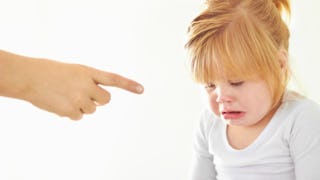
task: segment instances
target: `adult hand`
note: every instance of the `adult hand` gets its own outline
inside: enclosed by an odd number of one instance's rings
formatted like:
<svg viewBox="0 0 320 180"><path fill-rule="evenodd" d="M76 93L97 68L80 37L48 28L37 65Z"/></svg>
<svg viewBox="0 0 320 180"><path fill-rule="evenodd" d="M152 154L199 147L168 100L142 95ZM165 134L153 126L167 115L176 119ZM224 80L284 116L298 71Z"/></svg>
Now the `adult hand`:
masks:
<svg viewBox="0 0 320 180"><path fill-rule="evenodd" d="M50 60L30 58L23 57L25 60L15 59L5 65L7 68L2 68L3 72L2 80L7 86L0 87L3 95L25 100L42 109L75 120L81 119L84 114L90 114L95 112L97 106L107 104L110 100L110 93L101 87L100 85L117 87L135 93L139 94L143 93L143 87L138 83L130 79L124 77L117 74L103 71L86 66L77 64L69 64ZM5 87L10 87L10 89Z"/></svg>

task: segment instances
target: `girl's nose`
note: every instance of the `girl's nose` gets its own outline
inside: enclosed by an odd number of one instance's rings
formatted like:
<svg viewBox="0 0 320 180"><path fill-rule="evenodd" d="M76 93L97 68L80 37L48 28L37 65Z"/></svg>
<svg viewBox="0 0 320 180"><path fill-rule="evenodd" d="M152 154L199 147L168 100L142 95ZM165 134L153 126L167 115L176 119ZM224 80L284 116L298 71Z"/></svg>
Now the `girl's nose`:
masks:
<svg viewBox="0 0 320 180"><path fill-rule="evenodd" d="M224 103L231 102L232 100L230 89L228 86L217 86L215 91L216 95L216 102L219 103Z"/></svg>

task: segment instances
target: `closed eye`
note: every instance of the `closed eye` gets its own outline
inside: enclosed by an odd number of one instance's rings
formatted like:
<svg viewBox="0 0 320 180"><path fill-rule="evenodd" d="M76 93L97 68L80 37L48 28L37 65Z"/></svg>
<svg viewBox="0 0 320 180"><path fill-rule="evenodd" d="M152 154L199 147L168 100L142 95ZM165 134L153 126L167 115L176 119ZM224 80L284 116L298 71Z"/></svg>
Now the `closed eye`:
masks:
<svg viewBox="0 0 320 180"><path fill-rule="evenodd" d="M215 89L216 85L215 87L215 84L211 83L208 83L205 87L207 89Z"/></svg>
<svg viewBox="0 0 320 180"><path fill-rule="evenodd" d="M243 81L239 81L235 82L230 82L229 81L230 85L235 86L240 86L245 82Z"/></svg>

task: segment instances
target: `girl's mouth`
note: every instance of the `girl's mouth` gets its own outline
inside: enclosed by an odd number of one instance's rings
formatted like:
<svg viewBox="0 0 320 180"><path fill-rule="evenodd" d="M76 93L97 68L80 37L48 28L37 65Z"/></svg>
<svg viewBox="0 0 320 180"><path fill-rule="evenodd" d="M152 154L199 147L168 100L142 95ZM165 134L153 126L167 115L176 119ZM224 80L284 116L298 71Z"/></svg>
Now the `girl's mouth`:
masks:
<svg viewBox="0 0 320 180"><path fill-rule="evenodd" d="M224 111L220 114L222 115L224 119L238 119L244 116L245 114L245 112L241 111Z"/></svg>

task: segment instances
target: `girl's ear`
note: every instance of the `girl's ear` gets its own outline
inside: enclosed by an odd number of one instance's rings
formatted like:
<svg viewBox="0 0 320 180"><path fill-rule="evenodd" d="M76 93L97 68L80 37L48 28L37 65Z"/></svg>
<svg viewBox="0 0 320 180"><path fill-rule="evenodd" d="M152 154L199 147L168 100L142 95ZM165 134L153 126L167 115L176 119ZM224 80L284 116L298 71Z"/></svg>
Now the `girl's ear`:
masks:
<svg viewBox="0 0 320 180"><path fill-rule="evenodd" d="M288 54L287 50L286 50L283 48L281 48L279 52L279 58L280 64L282 71L285 71L287 69L288 63Z"/></svg>

